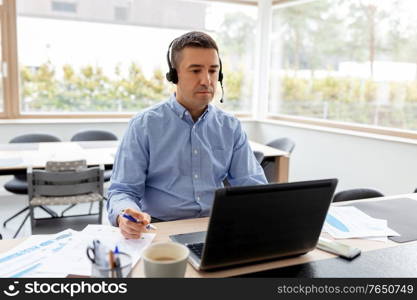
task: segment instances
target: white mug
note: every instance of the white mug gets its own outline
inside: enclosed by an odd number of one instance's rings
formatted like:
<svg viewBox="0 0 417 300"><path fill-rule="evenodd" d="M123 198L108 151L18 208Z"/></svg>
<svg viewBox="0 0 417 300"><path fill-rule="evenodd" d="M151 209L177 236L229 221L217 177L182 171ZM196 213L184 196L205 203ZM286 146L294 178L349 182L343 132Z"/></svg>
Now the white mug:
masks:
<svg viewBox="0 0 417 300"><path fill-rule="evenodd" d="M144 250L143 254L144 264L144 269L145 277L184 277L187 264L187 260L189 255L189 249L185 246L181 244L173 242L161 242L152 244Z"/></svg>

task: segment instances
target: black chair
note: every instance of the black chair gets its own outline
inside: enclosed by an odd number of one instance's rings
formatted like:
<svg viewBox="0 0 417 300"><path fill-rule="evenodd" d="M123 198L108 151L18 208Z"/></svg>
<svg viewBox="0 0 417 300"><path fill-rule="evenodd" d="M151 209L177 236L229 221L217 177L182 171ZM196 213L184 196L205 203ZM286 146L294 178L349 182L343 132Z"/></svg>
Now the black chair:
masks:
<svg viewBox="0 0 417 300"><path fill-rule="evenodd" d="M102 130L85 130L87 131L82 131L75 134L71 139L71 141L75 142L76 141L113 141L118 140L117 136L114 134L110 132ZM106 182L110 181L112 173L112 167L107 167L105 168L104 177L104 181Z"/></svg>
<svg viewBox="0 0 417 300"><path fill-rule="evenodd" d="M272 141L266 144L267 146L275 148L289 153L290 154L294 150L295 146L295 142L289 138L283 137L284 138L279 138ZM263 167L265 175L269 183L271 183L275 182L276 177L275 172L276 167L275 166L275 159L273 158L266 158L262 161L261 166Z"/></svg>
<svg viewBox="0 0 417 300"><path fill-rule="evenodd" d="M10 192L15 194L26 195L28 194L28 187L27 178L26 174L16 174L13 179L7 182L4 186L5 189ZM52 135L46 134L26 134L15 137L8 143L28 143L51 142L60 142L61 140L57 137ZM3 226L5 227L8 222L21 214L29 209L29 205L15 214L11 217L4 221ZM58 216L54 211L46 207L40 206L41 210L42 209L50 215L54 217ZM26 217L21 225L22 227L26 219Z"/></svg>
<svg viewBox="0 0 417 300"><path fill-rule="evenodd" d="M417 187L414 191L414 193L417 193Z"/></svg>
<svg viewBox="0 0 417 300"><path fill-rule="evenodd" d="M357 189L352 189L341 191L335 194L334 199L333 197L333 202L339 202L353 200L365 199L370 198L383 197L384 195L380 192L374 189L366 188L355 188Z"/></svg>
<svg viewBox="0 0 417 300"><path fill-rule="evenodd" d="M87 131L82 131L75 134L71 139L71 141L103 141L114 140L118 140L117 136L114 134L110 132L102 130L85 130Z"/></svg>

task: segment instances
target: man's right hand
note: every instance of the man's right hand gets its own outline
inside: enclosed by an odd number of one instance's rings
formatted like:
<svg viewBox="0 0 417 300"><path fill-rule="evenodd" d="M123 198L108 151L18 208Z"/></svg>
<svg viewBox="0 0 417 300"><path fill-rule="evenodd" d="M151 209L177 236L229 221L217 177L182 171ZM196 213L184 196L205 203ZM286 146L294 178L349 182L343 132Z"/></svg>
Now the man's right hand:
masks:
<svg viewBox="0 0 417 300"><path fill-rule="evenodd" d="M128 220L120 215L117 218L117 222L122 234L125 238L132 239L136 239L140 238L141 234L146 231L146 225L150 223L151 219L150 215L146 213L133 209L128 208L124 210L124 213L128 214L137 220L142 222L136 223Z"/></svg>

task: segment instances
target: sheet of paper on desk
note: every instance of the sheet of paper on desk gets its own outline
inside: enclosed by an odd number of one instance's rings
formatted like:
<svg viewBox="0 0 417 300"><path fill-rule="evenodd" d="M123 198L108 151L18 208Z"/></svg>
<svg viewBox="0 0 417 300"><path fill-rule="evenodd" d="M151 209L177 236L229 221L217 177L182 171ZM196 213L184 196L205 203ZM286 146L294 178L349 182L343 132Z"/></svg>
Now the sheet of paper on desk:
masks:
<svg viewBox="0 0 417 300"><path fill-rule="evenodd" d="M336 207L332 206L329 211L325 222L323 230L329 233L332 237L341 239L348 238L368 238L375 237L398 236L400 235L388 227L386 220L372 218L355 207L350 206Z"/></svg>
<svg viewBox="0 0 417 300"><path fill-rule="evenodd" d="M132 258L132 265L134 266L140 258L143 251L152 241L155 236L153 233L144 233L140 239L125 239L121 234L119 228L106 225L89 225L78 235L76 240L66 246L63 251L47 260L47 261L40 269L41 272L50 273L59 272L69 274L91 276L91 263L86 254L86 247L92 245L93 240L97 239L109 249L114 250L115 246L118 246L119 251L128 253Z"/></svg>
<svg viewBox="0 0 417 300"><path fill-rule="evenodd" d="M53 235L36 235L30 237L20 244L12 249L0 255L0 277L12 277L16 278L21 277L62 277L63 273L56 272L53 274L48 273L38 274L37 272L47 258L61 251L67 243L68 243L79 233L73 230L69 229Z"/></svg>

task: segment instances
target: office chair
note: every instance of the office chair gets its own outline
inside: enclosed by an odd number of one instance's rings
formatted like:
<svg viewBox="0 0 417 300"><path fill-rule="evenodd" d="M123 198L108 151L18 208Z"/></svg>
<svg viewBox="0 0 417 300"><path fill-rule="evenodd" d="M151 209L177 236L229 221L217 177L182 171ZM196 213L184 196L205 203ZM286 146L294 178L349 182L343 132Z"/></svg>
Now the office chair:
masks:
<svg viewBox="0 0 417 300"><path fill-rule="evenodd" d="M118 140L117 136L114 134L110 132L102 130L85 130L87 131L82 131L75 134L70 140L74 142L79 141L114 141ZM109 167L105 167L104 177L104 181L106 182L110 181L112 173L112 168L111 166Z"/></svg>
<svg viewBox="0 0 417 300"><path fill-rule="evenodd" d="M295 142L287 137L282 137L284 138L279 138L272 141L266 144L267 146L271 147L287 152L291 154L295 147ZM275 182L276 177L275 170L276 168L275 163L275 159L273 158L266 158L262 161L261 166L263 167L265 175L269 183L271 183Z"/></svg>
<svg viewBox="0 0 417 300"><path fill-rule="evenodd" d="M417 187L414 191L414 193L417 193Z"/></svg>
<svg viewBox="0 0 417 300"><path fill-rule="evenodd" d="M47 162L46 170L36 170L28 169L28 189L31 225L32 232L37 221L44 220L48 220L53 218L34 219L34 208L43 205L75 205L81 203L88 203L99 202L98 225L102 223L103 193L103 182L104 166L88 168L85 160L77 160L79 161L53 162ZM67 216L72 218L79 217L80 215L75 216ZM88 215L92 215L90 210ZM61 218L65 218L62 213ZM15 236L20 232L18 231Z"/></svg>
<svg viewBox="0 0 417 300"><path fill-rule="evenodd" d="M334 199L333 197L333 202L337 202L353 200L365 199L370 198L383 197L384 195L380 192L374 189L366 188L355 188L357 189L352 189L341 191L335 194Z"/></svg>
<svg viewBox="0 0 417 300"><path fill-rule="evenodd" d="M28 194L28 189L27 178L26 174L16 174L13 179L7 182L4 186L5 189L10 192L16 194L24 195ZM57 137L52 135L46 134L26 134L15 137L8 143L29 143L52 142L60 142L61 140ZM29 206L27 206L3 222L3 226L5 227L7 223L24 212L29 210ZM39 207L49 214L54 217L58 216L54 211L44 206ZM26 219L25 219L20 226L22 227Z"/></svg>

